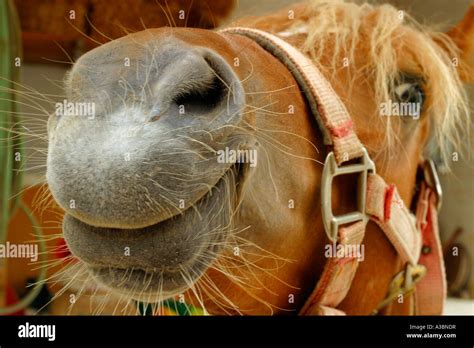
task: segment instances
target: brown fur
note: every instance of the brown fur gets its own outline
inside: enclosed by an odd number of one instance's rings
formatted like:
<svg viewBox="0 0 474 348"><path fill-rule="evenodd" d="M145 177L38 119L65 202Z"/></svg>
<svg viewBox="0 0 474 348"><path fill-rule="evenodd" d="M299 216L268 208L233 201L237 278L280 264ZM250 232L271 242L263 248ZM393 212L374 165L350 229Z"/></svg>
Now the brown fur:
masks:
<svg viewBox="0 0 474 348"><path fill-rule="evenodd" d="M185 295L188 301L205 308L211 314L275 314L297 313L314 287L325 263L323 248L326 242L321 220L319 194L322 165L326 151L292 73L277 60L250 39L238 36L194 29L146 30L124 38L123 44L171 39L192 46L203 46L219 54L237 74L245 91L247 106L244 113L244 125L253 131L265 154L261 167L246 178L238 211L235 215L235 226L239 232L234 237L240 249L240 257L233 256L234 243L227 245L202 276ZM426 78L427 110L416 123L408 125L399 120L393 120L388 130L398 140L387 146L384 140L387 134L387 125L379 116L379 98L380 80L369 75L357 73L361 63L370 55L370 41L358 40L349 69L322 69L346 105L354 121L357 134L375 160L378 172L389 183L395 183L406 206L410 206L414 191L416 171L424 156L424 147L430 135L430 128L448 124L455 127L458 121L433 119L433 115L447 115L448 106L437 101L433 96L441 78L445 78L452 82L462 110L464 100L458 87L456 71L446 66L445 54L435 48L431 56L401 50L421 38L412 28L401 29L401 33L392 38L396 53L397 68ZM385 296L391 279L402 267L394 249L375 224L368 224L365 241L365 261L361 263L352 287L340 308L350 314L366 315L371 313ZM283 31L291 27L284 11L261 19L244 21L239 24L275 31ZM349 210L354 203L347 200L352 185L345 177L334 184L335 204L339 210ZM328 45L317 64L323 67L331 67L335 46ZM408 299L404 304L392 306L386 313L409 314L410 303ZM363 30L370 34L372 19L378 16L378 7L368 14ZM429 64L446 70L448 76L430 76ZM305 35L297 35L287 40L298 46L303 46ZM295 115L288 115L288 104L294 105ZM295 209L288 209L288 200L295 201ZM438 108L444 105L447 109L432 111L433 104ZM239 57L240 65L234 66L234 57ZM295 303L288 302L289 295L294 295ZM420 57L425 59L421 66Z"/></svg>

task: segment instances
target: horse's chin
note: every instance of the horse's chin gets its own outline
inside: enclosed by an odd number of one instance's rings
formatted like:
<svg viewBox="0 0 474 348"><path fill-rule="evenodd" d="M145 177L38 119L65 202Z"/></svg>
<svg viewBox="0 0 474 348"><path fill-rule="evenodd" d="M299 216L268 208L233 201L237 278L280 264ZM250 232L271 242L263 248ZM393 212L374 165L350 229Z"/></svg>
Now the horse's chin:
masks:
<svg viewBox="0 0 474 348"><path fill-rule="evenodd" d="M182 277L179 273L167 272L158 273L156 272L150 272L140 269L125 269L110 267L90 267L89 270L90 273L96 281L115 293L124 297L133 299L139 301L150 303L156 303L183 293L196 281L198 277L193 277L183 284ZM158 281L153 281L154 277Z"/></svg>
<svg viewBox="0 0 474 348"><path fill-rule="evenodd" d="M179 215L146 228L128 229L105 228L94 226L78 219L69 214L65 216L63 225L64 237L73 255L85 264L90 274L105 287L126 297L148 302L156 302L184 292L197 281L219 255L231 230L233 213L238 203L245 170L238 166L232 166L218 182L199 202Z"/></svg>

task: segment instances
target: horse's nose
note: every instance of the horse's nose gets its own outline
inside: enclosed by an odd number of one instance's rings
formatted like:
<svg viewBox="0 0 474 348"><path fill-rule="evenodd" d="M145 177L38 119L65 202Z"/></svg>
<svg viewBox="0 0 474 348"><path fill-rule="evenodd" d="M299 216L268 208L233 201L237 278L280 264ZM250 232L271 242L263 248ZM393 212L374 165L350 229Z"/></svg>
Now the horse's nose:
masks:
<svg viewBox="0 0 474 348"><path fill-rule="evenodd" d="M164 115L169 114L181 116L203 117L210 120L218 116L231 116L237 114L242 104L243 92L239 80L228 63L219 54L204 48L194 48L190 50L176 51L172 54L165 52L156 58L160 63L165 65L153 88L153 94L156 98L157 113L149 121L159 120Z"/></svg>
<svg viewBox="0 0 474 348"><path fill-rule="evenodd" d="M218 160L218 149L239 147L247 133L242 130L245 102L245 94L240 81L232 67L230 55L189 43L172 36L159 36L145 46L117 40L89 52L77 61L67 81L67 89L82 99L94 101L97 108L93 119L81 117L60 117L49 145L47 175L50 189L58 203L70 214L85 223L98 227L135 229L155 225L178 215L204 198L232 167L232 162ZM130 60L130 66L123 66L125 53Z"/></svg>

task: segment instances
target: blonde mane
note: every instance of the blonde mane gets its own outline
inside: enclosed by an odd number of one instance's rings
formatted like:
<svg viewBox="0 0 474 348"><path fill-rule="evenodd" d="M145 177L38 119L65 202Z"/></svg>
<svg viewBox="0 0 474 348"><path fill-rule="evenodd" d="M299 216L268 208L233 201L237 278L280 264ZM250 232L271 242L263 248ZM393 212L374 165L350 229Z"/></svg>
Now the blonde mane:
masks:
<svg viewBox="0 0 474 348"><path fill-rule="evenodd" d="M309 55L320 68L333 76L343 68L344 59L352 64L356 58L356 52L363 45L369 45L368 55L356 63L357 70L352 74L352 81L359 77L371 78L374 88L377 106L391 99L394 85L402 73L410 73L410 71L400 71L398 56L402 51L416 61L416 73L425 81L427 89L427 113L430 119L432 134L444 163L449 163L453 151L459 151L462 147L461 134L470 129L469 109L467 97L457 71L456 60L459 55L458 50L448 36L421 25L406 13L386 4L378 5L349 3L342 0L313 0L304 5L290 7L274 15L262 18L244 22L245 26L254 26L277 33L287 38L293 36L302 37L300 49ZM383 118L387 128L386 136L387 148L390 149L397 137L389 118ZM329 50L332 56L326 57Z"/></svg>

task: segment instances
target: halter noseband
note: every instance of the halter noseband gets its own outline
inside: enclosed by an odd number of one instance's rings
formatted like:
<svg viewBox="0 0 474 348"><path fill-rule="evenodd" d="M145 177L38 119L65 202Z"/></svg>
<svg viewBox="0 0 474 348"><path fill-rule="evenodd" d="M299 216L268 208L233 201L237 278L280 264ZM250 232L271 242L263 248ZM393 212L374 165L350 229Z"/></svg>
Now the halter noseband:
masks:
<svg viewBox="0 0 474 348"><path fill-rule="evenodd" d="M321 184L321 210L325 232L329 240L334 244L360 246L364 238L366 226L369 220L373 221L379 226L391 243L406 266L404 270L396 275L390 285L387 296L374 311L381 309L392 302L398 295L416 290L415 297L415 313L425 315L442 313L446 291L443 258L438 234L437 213L441 200L441 189L436 171L432 162L428 160L425 166L418 196L415 216L406 207L397 192L395 185L388 185L375 171L375 165L354 131L352 120L346 108L330 84L310 59L297 49L277 36L257 29L235 27L221 30L221 33L236 34L250 38L282 62L290 71L298 83L304 94L323 137L323 142L330 150L326 155ZM326 262L323 272L314 290L301 310L299 314L345 314L337 308L349 291L358 266L358 259L352 256L331 258ZM357 210L336 217L332 212L331 188L334 177L347 174L358 174L357 195Z"/></svg>

